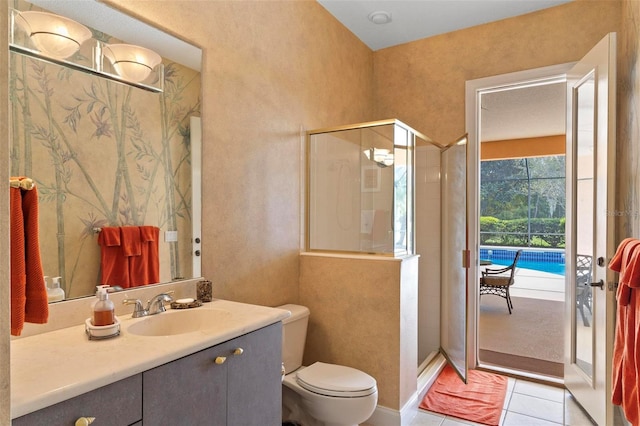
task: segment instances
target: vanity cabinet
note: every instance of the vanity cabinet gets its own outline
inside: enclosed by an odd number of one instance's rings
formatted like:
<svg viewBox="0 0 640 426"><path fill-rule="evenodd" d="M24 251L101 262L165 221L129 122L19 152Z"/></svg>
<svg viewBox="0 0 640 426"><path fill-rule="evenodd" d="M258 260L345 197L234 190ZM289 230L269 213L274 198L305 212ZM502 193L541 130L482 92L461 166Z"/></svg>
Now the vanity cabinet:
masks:
<svg viewBox="0 0 640 426"><path fill-rule="evenodd" d="M96 417L93 426L107 425L112 426L141 425L160 426L164 425L255 426L281 425L281 356L282 322L273 324L214 346L68 400L12 420L14 426L71 426L80 417ZM164 344L160 339L154 340L153 344Z"/></svg>
<svg viewBox="0 0 640 426"><path fill-rule="evenodd" d="M97 389L32 413L17 418L12 421L12 426L42 426L67 425L72 426L80 417L95 417L94 425L130 425L142 420L142 373L133 376Z"/></svg>
<svg viewBox="0 0 640 426"><path fill-rule="evenodd" d="M281 350L282 324L280 322L150 370L143 373L143 416L145 425L209 425L220 426L227 425L258 426L281 425Z"/></svg>

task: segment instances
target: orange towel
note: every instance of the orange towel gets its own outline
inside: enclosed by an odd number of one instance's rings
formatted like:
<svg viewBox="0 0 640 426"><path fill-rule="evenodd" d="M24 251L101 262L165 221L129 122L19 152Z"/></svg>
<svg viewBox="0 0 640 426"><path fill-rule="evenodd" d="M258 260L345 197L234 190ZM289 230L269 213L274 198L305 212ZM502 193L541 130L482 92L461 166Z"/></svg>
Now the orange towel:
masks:
<svg viewBox="0 0 640 426"><path fill-rule="evenodd" d="M101 284L116 285L126 288L156 283L160 282L159 263L159 228L152 226L127 226L123 227L103 227L98 238L98 242L101 246L101 265L102 271Z"/></svg>
<svg viewBox="0 0 640 426"><path fill-rule="evenodd" d="M620 243L614 256L609 264L609 269L620 272L617 296L616 326L612 367L612 402L617 405L621 405L628 421L635 425L640 425L640 402L637 378L640 372L640 352L636 349L640 342L638 332L640 325L640 316L637 312L640 308L640 291L636 289L640 286L640 241L635 239L627 238Z"/></svg>
<svg viewBox="0 0 640 426"><path fill-rule="evenodd" d="M38 222L38 196L37 189L25 190L17 188L10 188L10 227L11 249L11 335L20 336L25 322L42 324L48 321L48 305L46 289L44 285L43 273L39 247Z"/></svg>
<svg viewBox="0 0 640 426"><path fill-rule="evenodd" d="M640 245L640 240L631 238L627 238L620 243L614 256L609 263L608 268L620 273L619 278L619 283L617 291L617 302L619 306L625 306L629 304L631 293L631 287L640 287L640 257L639 259L640 251L635 249Z"/></svg>
<svg viewBox="0 0 640 426"><path fill-rule="evenodd" d="M450 365L446 365L419 405L419 408L487 425L499 425L507 389L508 379L504 376L476 370L468 370L468 383L466 384L460 379L455 371Z"/></svg>
<svg viewBox="0 0 640 426"><path fill-rule="evenodd" d="M159 228L152 226L139 226L140 246L140 256L131 256L128 258L129 264L129 274L131 286L138 286L156 283L160 282L159 271Z"/></svg>
<svg viewBox="0 0 640 426"><path fill-rule="evenodd" d="M118 286L125 288L130 288L129 269L127 258L123 255L121 244L121 234L120 227L103 227L98 236L98 243L101 247L101 284L105 285Z"/></svg>
<svg viewBox="0 0 640 426"><path fill-rule="evenodd" d="M121 236L121 242L122 252L124 256L140 256L142 252L142 245L140 231L140 227L134 226L126 226L120 228Z"/></svg>

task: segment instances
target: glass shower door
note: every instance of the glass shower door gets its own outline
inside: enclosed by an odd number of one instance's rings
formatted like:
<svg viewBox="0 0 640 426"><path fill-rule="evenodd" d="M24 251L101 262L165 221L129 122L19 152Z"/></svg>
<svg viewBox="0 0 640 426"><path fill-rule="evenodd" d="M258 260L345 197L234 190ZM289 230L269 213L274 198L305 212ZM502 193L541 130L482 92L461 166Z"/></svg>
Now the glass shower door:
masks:
<svg viewBox="0 0 640 426"><path fill-rule="evenodd" d="M451 365L465 382L467 377L467 291L468 265L467 212L467 135L441 153L442 189L442 257L441 298L441 349Z"/></svg>

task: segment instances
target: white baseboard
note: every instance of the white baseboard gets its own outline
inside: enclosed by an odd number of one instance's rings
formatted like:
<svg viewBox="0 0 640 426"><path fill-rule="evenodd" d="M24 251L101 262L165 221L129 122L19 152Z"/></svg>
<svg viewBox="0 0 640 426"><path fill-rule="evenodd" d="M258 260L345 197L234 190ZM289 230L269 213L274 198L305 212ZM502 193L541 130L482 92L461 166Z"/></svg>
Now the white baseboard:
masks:
<svg viewBox="0 0 640 426"><path fill-rule="evenodd" d="M443 353L438 353L429 364L421 373L418 378L418 392L419 400L423 400L422 399L428 390L433 384L442 370L443 370L447 363L446 358L441 354Z"/></svg>
<svg viewBox="0 0 640 426"><path fill-rule="evenodd" d="M370 418L366 421L366 425L375 426L409 426L411 422L417 414L419 403L438 376L446 364L446 360L442 354L438 354L422 372L418 378L418 382L417 391L414 395L399 411L378 405Z"/></svg>

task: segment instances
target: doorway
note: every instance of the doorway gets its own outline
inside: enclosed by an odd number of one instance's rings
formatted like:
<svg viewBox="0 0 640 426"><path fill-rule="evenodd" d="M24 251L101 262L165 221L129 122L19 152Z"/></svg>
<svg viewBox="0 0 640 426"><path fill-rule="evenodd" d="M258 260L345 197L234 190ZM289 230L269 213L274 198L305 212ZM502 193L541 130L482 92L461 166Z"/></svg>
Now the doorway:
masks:
<svg viewBox="0 0 640 426"><path fill-rule="evenodd" d="M480 128L480 252L481 274L496 273L512 263L517 251L523 250L514 270L514 282L509 287L509 303L505 310L505 298L496 297L500 288L486 286L479 300L479 360L481 364L513 369L561 379L564 371L564 265L566 197L565 140L566 83L562 82L546 82L539 84L487 92L481 95Z"/></svg>
<svg viewBox="0 0 640 426"><path fill-rule="evenodd" d="M564 156L565 138L565 98L567 64L475 80L467 82L467 129L469 129L470 173L469 209L471 247L477 247L472 254L470 276L480 278L481 269L507 266L509 259L493 259L495 253L505 252L515 254L516 249L525 249L525 255L516 269L515 283L510 290L514 307L512 314L508 312L505 300L493 295L479 296L476 284L470 287L470 313L469 334L472 339L469 364L525 376L560 382L562 378L563 356L564 271L546 271L546 258L561 256L564 252L562 242L550 242L549 235L541 235L539 230L532 232L532 216L539 217L540 186L533 198L538 197L536 211L531 208L531 179L544 179L544 161L555 156ZM502 210L502 217L495 218L501 225L493 235L487 234L486 223L480 224L480 218L489 212L480 191L485 195L491 175L488 171L498 172L502 197L510 192L504 188L524 187L517 195L522 203L528 188L528 204L518 213L516 208ZM543 201L547 209L554 209L552 197ZM555 343L545 345L549 335L554 336ZM491 216L500 216L495 210ZM507 205L503 198L501 207Z"/></svg>

